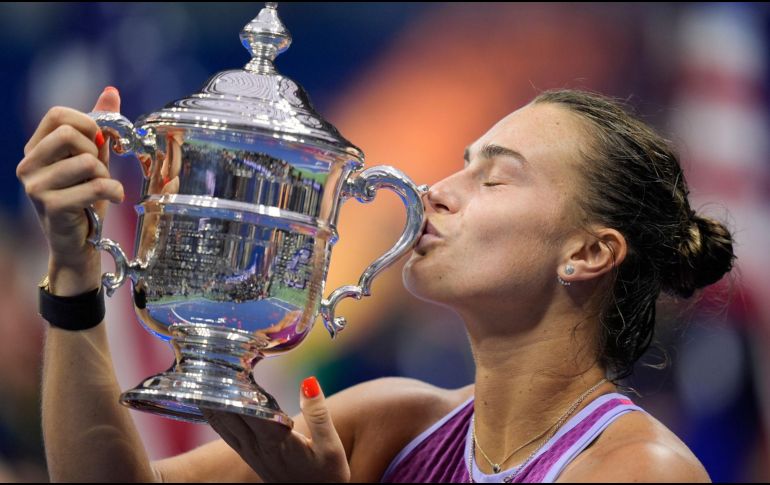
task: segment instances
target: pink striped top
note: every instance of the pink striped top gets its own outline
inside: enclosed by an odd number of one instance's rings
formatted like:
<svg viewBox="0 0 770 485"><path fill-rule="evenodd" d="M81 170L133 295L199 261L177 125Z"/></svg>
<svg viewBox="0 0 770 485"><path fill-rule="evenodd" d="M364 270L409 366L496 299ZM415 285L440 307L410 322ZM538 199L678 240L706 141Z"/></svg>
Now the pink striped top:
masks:
<svg viewBox="0 0 770 485"><path fill-rule="evenodd" d="M468 464L471 442L470 424L473 412L473 398L470 398L413 440L395 457L380 480L385 483L423 483L468 482ZM622 394L612 393L598 397L565 423L557 432L538 452L513 481L531 483L538 482L549 483L555 481L566 466L586 448L616 419L627 412L643 410ZM516 471L516 467L491 475L483 474L474 461L472 467L473 481L485 483L500 482Z"/></svg>

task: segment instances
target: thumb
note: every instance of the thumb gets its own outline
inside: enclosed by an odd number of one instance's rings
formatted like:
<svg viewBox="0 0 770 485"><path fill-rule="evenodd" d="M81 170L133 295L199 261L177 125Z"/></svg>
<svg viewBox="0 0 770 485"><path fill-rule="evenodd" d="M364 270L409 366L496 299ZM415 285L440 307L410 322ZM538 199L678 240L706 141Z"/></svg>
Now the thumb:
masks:
<svg viewBox="0 0 770 485"><path fill-rule="evenodd" d="M302 382L300 404L302 414L310 432L313 443L313 447L330 448L341 446L341 442L334 426L332 420L325 403L325 397L322 392L318 381L315 377L309 377Z"/></svg>
<svg viewBox="0 0 770 485"><path fill-rule="evenodd" d="M121 102L120 95L116 87L111 86L107 86L100 95L92 111L98 111L119 112ZM100 131L97 135L97 146L99 149L99 158L105 165L109 167L109 143L105 143L104 136Z"/></svg>
<svg viewBox="0 0 770 485"><path fill-rule="evenodd" d="M101 111L120 112L120 95L117 89L112 86L107 86L99 97L92 111Z"/></svg>

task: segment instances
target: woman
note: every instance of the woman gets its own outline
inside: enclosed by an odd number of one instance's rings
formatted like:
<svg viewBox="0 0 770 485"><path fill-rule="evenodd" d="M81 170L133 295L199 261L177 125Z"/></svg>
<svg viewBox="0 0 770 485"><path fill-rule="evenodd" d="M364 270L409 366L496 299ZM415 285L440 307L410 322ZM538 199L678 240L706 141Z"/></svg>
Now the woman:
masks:
<svg viewBox="0 0 770 485"><path fill-rule="evenodd" d="M117 404L119 391L112 373L103 324L78 333L49 329L44 376L43 418L50 471L54 480L283 481L709 481L709 476L697 459L671 431L619 393L614 382L627 375L651 341L655 320L655 302L661 291L687 297L729 272L734 258L730 233L720 223L693 213L679 162L667 142L608 98L592 94L566 90L546 92L502 120L466 149L466 167L431 187L426 197L427 222L425 231L404 268L404 284L415 296L453 309L465 320L476 363L475 385L450 391L407 379L382 379L357 385L326 400L314 378L304 381L300 398L302 411L294 430L228 413L206 413L211 425L224 438L177 457L150 464L126 410ZM80 112L57 108L48 113L28 144L17 172L35 206L50 244L50 293L70 297L96 288L99 278L98 259L84 242L87 226L82 210L88 203L123 200L122 188L106 171L106 151L95 124ZM112 88L102 94L95 109L119 111L119 94Z"/></svg>

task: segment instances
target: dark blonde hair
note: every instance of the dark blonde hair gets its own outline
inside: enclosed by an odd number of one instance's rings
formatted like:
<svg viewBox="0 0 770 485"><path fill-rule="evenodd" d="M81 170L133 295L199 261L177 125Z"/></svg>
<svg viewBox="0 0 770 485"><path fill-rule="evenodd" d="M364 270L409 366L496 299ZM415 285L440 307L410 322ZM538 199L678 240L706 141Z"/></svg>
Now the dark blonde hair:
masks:
<svg viewBox="0 0 770 485"><path fill-rule="evenodd" d="M560 105L588 123L588 149L583 153L581 197L576 201L586 223L598 223L617 230L625 237L628 247L627 257L615 270L611 288L601 306L599 318L601 326L598 354L600 364L613 373L613 380L621 379L632 373L634 364L651 345L655 327L656 303L661 291L683 298L690 298L696 290L716 282L731 270L735 258L731 233L721 222L694 213L688 199L689 192L678 157L671 144L645 123L632 115L618 102L598 94L573 90L553 90L542 93L533 100L533 104L548 103Z"/></svg>

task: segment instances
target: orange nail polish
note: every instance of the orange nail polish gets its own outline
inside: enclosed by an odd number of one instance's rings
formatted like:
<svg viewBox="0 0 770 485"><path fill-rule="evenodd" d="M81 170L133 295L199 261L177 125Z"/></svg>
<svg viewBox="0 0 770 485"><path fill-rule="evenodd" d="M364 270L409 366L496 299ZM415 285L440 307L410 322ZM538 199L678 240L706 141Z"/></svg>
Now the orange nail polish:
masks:
<svg viewBox="0 0 770 485"><path fill-rule="evenodd" d="M99 149L104 145L105 141L104 136L101 130L98 130L96 135L95 138L95 143L97 147Z"/></svg>
<svg viewBox="0 0 770 485"><path fill-rule="evenodd" d="M321 391L320 386L318 380L314 377L309 377L302 381L301 389L303 393L306 398L312 399L318 396Z"/></svg>
<svg viewBox="0 0 770 485"><path fill-rule="evenodd" d="M103 90L106 91L108 90L115 91L117 94L118 90L116 87L112 86L108 86Z"/></svg>

